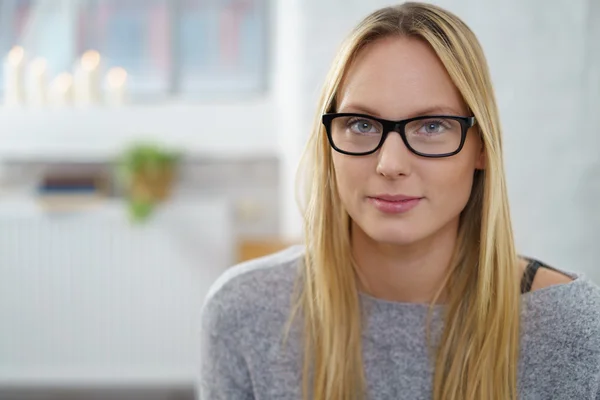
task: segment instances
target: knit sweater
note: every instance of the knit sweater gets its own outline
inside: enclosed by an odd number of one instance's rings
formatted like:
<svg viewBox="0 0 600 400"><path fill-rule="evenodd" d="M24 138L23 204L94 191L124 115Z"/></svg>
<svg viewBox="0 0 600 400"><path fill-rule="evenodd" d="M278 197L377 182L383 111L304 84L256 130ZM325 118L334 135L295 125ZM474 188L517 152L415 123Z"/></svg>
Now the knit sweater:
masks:
<svg viewBox="0 0 600 400"><path fill-rule="evenodd" d="M283 331L289 318L293 291L304 250L302 246L295 246L275 254L240 264L229 269L214 283L206 299L202 313L200 398L204 400L240 400L244 399L267 400L300 400L302 391L302 342L299 328L293 326L287 344L282 343ZM521 400L575 399L580 400L600 400L600 289L582 274L561 270L575 280L569 283L551 286L522 295L520 354L518 365L518 395ZM362 337L363 360L369 400L402 399L431 399L433 370L428 353L425 331L429 306L425 304L389 302L360 293L360 301L366 312ZM433 332L442 332L444 305L435 306L431 327Z"/></svg>

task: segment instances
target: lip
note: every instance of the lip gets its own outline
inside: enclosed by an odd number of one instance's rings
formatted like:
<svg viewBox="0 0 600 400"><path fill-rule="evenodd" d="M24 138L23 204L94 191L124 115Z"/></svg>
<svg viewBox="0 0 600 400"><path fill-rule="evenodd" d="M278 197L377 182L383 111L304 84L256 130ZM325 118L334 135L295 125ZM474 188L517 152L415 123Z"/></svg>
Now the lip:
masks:
<svg viewBox="0 0 600 400"><path fill-rule="evenodd" d="M375 208L384 213L389 214L400 214L408 212L417 206L423 198L412 196L402 195L380 194L382 195L369 196L368 200Z"/></svg>
<svg viewBox="0 0 600 400"><path fill-rule="evenodd" d="M380 195L369 196L369 197L374 199L378 199L391 202L406 201L407 201L419 199L422 197L413 196L409 196L400 194L396 195L386 194L378 194Z"/></svg>

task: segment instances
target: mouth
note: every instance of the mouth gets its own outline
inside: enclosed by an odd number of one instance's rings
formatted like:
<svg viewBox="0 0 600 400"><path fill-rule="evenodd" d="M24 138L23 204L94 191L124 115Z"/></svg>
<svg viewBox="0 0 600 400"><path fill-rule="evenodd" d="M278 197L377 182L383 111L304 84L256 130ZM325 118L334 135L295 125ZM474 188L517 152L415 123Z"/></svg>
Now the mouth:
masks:
<svg viewBox="0 0 600 400"><path fill-rule="evenodd" d="M390 202L396 202L409 201L422 199L422 197L417 196L397 195L383 194L379 194L381 195L369 196L369 198Z"/></svg>
<svg viewBox="0 0 600 400"><path fill-rule="evenodd" d="M381 212L388 214L400 214L408 212L417 206L422 201L423 197L400 195L391 195L385 194L381 195L369 196L367 199L375 208Z"/></svg>

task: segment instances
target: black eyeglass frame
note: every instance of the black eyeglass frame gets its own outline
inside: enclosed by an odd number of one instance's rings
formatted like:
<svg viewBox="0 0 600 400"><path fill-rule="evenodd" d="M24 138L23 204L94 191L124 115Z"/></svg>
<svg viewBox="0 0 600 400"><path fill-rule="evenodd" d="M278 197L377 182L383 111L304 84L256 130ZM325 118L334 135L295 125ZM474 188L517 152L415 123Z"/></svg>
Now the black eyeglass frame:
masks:
<svg viewBox="0 0 600 400"><path fill-rule="evenodd" d="M458 154L463 148L468 130L475 125L476 121L474 116L429 115L415 117L407 119L395 121L378 118L367 114L355 113L327 113L322 115L322 122L325 127L329 143L334 150L340 153L353 156L362 156L372 154L379 150L382 146L390 132L396 132L400 135L406 147L413 153L419 156L430 158L438 158L449 157ZM440 118L456 120L461 124L461 138L459 146L457 150L453 152L441 154L428 154L417 151L410 146L406 137L405 128L408 123L419 120L431 119ZM371 151L358 153L345 151L337 147L333 140L331 130L332 121L339 117L360 117L379 122L382 126L383 130L380 141L376 147Z"/></svg>

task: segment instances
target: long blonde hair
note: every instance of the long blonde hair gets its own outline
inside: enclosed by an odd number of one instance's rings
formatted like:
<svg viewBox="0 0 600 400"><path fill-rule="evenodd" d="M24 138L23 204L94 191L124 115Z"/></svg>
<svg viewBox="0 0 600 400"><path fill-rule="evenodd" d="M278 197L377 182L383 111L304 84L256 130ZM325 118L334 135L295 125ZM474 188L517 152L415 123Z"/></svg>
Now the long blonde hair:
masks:
<svg viewBox="0 0 600 400"><path fill-rule="evenodd" d="M304 207L306 251L294 316L301 315L303 319L304 349L303 390L305 399L325 400L362 399L367 397L361 345L362 324L358 291L356 285L356 268L352 257L350 237L350 217L340 204L330 150L320 116L335 109L337 94L342 81L357 53L374 40L391 36L409 36L428 42L443 64L477 121L486 156L486 170L476 171L470 199L461 215L457 244L445 284L449 292L443 333L435 347L434 356L433 400L516 399L520 306L516 252L514 246L503 167L501 130L488 67L478 40L466 24L450 12L433 5L411 2L374 11L356 27L343 44L326 79L304 160L306 168L299 171L308 174L307 201Z"/></svg>

